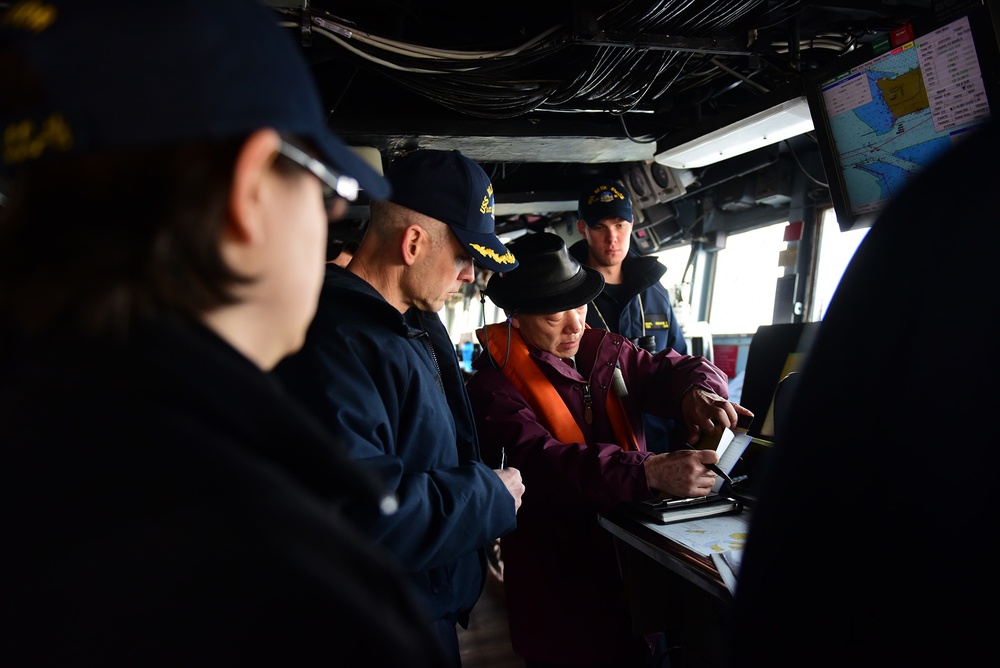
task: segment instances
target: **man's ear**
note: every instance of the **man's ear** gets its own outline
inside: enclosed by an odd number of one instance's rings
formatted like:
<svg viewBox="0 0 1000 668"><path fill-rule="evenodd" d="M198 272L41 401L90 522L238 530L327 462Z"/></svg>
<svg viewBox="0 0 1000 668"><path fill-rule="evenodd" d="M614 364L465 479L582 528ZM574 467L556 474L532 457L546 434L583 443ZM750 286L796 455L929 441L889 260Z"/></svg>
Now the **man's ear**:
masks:
<svg viewBox="0 0 1000 668"><path fill-rule="evenodd" d="M580 235L586 237L586 222L580 218L577 222L577 228Z"/></svg>
<svg viewBox="0 0 1000 668"><path fill-rule="evenodd" d="M511 323L512 327L516 329L520 329L520 324L519 317L516 315L512 315L511 317L510 315Z"/></svg>
<svg viewBox="0 0 1000 668"><path fill-rule="evenodd" d="M262 223L262 198L265 193L269 178L273 178L271 167L280 143L280 137L276 131L269 129L261 129L252 133L244 143L236 159L229 199L229 218L227 222L226 233L236 239L243 241L259 240L265 232Z"/></svg>
<svg viewBox="0 0 1000 668"><path fill-rule="evenodd" d="M428 231L420 225L414 223L406 227L403 233L401 241L401 256L404 263L408 266L412 266L420 254L431 245L431 240Z"/></svg>

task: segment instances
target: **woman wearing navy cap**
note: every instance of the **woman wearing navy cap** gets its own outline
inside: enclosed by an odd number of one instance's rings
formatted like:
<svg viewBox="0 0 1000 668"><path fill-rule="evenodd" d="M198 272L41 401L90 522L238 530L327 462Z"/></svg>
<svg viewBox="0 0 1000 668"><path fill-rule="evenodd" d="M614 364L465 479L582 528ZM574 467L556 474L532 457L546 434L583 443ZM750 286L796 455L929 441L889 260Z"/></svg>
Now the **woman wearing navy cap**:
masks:
<svg viewBox="0 0 1000 668"><path fill-rule="evenodd" d="M444 658L396 561L347 521L344 508L374 516L392 511L395 501L375 478L342 454L330 433L265 373L300 346L315 312L322 280L328 215L340 216L360 185L375 197L388 195L388 185L326 130L317 93L297 46L276 26L276 15L256 0L45 1L10 4L0 18L0 166L10 185L0 217L0 517L4 544L0 565L0 664L11 666L440 666Z"/></svg>

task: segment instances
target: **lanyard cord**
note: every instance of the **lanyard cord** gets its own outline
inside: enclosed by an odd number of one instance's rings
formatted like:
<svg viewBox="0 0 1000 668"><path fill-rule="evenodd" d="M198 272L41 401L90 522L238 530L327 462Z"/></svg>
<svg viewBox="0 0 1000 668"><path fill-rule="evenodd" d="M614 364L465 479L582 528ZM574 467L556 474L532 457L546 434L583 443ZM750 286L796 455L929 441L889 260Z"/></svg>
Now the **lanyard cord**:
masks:
<svg viewBox="0 0 1000 668"><path fill-rule="evenodd" d="M637 295L639 305L640 313L640 319L641 331L643 338L645 335L645 321L644 308L641 296L641 293Z"/></svg>
<svg viewBox="0 0 1000 668"><path fill-rule="evenodd" d="M603 315L597 305L595 301L591 301L590 304L594 309L600 319L602 324L603 324L603 328L610 331L610 329Z"/></svg>
<svg viewBox="0 0 1000 668"><path fill-rule="evenodd" d="M640 316L641 336L645 337L645 323L644 308L640 292L637 296L640 312ZM605 330L606 329L612 331L603 315L597 305L595 301L591 301L590 304L594 309L601 321Z"/></svg>

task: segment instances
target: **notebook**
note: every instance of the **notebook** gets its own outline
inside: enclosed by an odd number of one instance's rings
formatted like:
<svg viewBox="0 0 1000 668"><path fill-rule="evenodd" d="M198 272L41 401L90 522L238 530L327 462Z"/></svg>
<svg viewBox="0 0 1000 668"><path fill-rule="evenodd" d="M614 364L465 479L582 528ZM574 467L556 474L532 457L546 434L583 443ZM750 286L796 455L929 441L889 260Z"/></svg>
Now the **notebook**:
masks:
<svg viewBox="0 0 1000 668"><path fill-rule="evenodd" d="M738 513L743 510L743 504L734 498L714 493L701 497L665 499L655 499L631 504L633 508L645 517L661 524L665 524L701 518Z"/></svg>
<svg viewBox="0 0 1000 668"><path fill-rule="evenodd" d="M718 478L712 490L707 496L663 499L655 499L632 504L635 509L645 517L664 524L714 516L739 513L743 510L745 504L754 500L745 476L734 477L732 486L721 477ZM699 446L715 449L720 456L718 466L730 476L753 440L742 427L735 430L724 428L706 438Z"/></svg>

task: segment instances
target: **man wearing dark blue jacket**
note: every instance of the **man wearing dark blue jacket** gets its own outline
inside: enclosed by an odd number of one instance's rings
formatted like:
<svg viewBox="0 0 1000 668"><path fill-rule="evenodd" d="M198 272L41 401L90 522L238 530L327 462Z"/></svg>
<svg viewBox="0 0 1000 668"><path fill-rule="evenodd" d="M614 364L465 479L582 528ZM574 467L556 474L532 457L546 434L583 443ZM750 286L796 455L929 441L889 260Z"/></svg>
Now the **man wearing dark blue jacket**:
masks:
<svg viewBox="0 0 1000 668"><path fill-rule="evenodd" d="M518 264L494 233L492 184L480 166L457 151L416 151L398 158L386 173L394 189L391 201L372 202L369 229L347 268L329 265L318 311L302 351L281 363L276 370L287 386L340 437L350 456L379 473L395 491L400 505L396 514L365 524L375 540L394 553L428 606L435 630L458 667L460 659L455 622L467 627L470 611L482 593L487 572L486 548L498 537L514 529L516 512L524 489L517 469L492 470L481 461L476 429L454 345L437 313L464 282L474 281L474 262L501 273L512 269Z"/></svg>
<svg viewBox="0 0 1000 668"><path fill-rule="evenodd" d="M682 330L677 320L667 291L659 281L667 270L655 257L641 256L630 248L634 217L629 191L616 181L606 179L596 181L582 191L579 198L577 229L584 238L570 247L570 253L577 261L600 272L605 278L605 289L590 303L586 324L621 334L651 352L657 352L670 348L681 354L687 354L687 344ZM675 423L644 414L649 449L654 452L666 452L670 446L670 435Z"/></svg>

